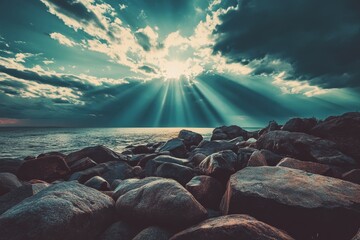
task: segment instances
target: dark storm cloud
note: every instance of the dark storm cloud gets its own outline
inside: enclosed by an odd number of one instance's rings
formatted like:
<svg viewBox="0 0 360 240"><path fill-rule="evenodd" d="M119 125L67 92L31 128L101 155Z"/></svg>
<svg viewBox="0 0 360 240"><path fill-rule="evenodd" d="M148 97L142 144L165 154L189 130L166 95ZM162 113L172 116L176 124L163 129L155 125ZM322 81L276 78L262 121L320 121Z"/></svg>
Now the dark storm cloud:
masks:
<svg viewBox="0 0 360 240"><path fill-rule="evenodd" d="M298 1L294 0L285 1L281 0L264 1L258 0L239 0L237 8L223 15L221 19L222 23L216 29L217 42L214 47L214 52L221 52L233 61L244 62L258 61L266 57L274 60L279 59L292 65L293 69L288 75L288 79L309 80L311 84L327 88L360 87L360 0L319 0L315 1L311 0ZM255 74L278 72L284 70L265 61L255 66Z"/></svg>

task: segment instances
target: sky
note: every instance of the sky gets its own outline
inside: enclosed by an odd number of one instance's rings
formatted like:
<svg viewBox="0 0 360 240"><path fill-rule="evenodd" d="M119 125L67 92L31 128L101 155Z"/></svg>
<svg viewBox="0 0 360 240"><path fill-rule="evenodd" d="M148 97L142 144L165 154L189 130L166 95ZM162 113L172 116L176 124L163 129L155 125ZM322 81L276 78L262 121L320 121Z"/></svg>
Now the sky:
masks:
<svg viewBox="0 0 360 240"><path fill-rule="evenodd" d="M256 127L266 125L271 119L282 123L292 117L322 117L360 110L360 0L287 0L120 0L0 0L0 126L120 127L211 127L234 124L246 127Z"/></svg>

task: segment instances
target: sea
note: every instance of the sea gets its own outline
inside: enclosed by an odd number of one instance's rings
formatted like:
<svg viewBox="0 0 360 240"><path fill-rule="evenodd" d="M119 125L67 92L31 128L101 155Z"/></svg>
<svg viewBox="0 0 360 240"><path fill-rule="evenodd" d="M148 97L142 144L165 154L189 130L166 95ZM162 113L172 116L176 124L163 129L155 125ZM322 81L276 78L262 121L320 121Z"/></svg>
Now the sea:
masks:
<svg viewBox="0 0 360 240"><path fill-rule="evenodd" d="M0 129L0 160L6 158L17 158L22 159L27 156L37 156L42 153L56 151L66 154L90 146L103 145L117 152L122 152L126 146L131 145L144 144L156 142L166 141L177 136L181 129L187 129L202 134L205 139L209 139L214 128L41 128L19 127L4 127Z"/></svg>

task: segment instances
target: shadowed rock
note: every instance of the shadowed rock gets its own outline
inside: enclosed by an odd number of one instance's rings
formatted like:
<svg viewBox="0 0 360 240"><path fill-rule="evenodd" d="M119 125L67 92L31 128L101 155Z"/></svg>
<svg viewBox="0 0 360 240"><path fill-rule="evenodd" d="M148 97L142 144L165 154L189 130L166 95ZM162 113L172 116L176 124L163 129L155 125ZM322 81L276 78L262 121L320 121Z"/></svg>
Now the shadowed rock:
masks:
<svg viewBox="0 0 360 240"><path fill-rule="evenodd" d="M343 180L351 182L358 184L360 184L360 169L354 169L350 171L343 174L342 177Z"/></svg>
<svg viewBox="0 0 360 240"><path fill-rule="evenodd" d="M166 155L162 155L155 158L148 160L146 164L145 165L145 172L146 176L154 176L155 174L156 169L162 164L165 163L173 163L181 165L185 165L189 163L190 162L186 159L178 158Z"/></svg>
<svg viewBox="0 0 360 240"><path fill-rule="evenodd" d="M259 136L260 136L264 134L268 133L272 131L280 130L281 128L280 124L279 126L278 123L275 121L270 121L267 127L264 128L259 131Z"/></svg>
<svg viewBox="0 0 360 240"><path fill-rule="evenodd" d="M185 145L182 139L178 138L174 138L169 140L161 146L157 148L156 152L164 152L169 151L172 156L180 158L185 158L187 154L186 146Z"/></svg>
<svg viewBox="0 0 360 240"><path fill-rule="evenodd" d="M47 153L43 153L37 156L37 158L45 157L56 156L63 158L67 157L66 156L66 155L60 152L45 152Z"/></svg>
<svg viewBox="0 0 360 240"><path fill-rule="evenodd" d="M103 178L109 183L111 184L115 179L125 179L133 177L132 169L133 168L126 163L127 162L119 161L112 161L114 162L109 162L98 164L97 166L87 169L86 170L74 173L70 176L69 181L76 180L82 183L86 182L86 181L95 176L99 176Z"/></svg>
<svg viewBox="0 0 360 240"><path fill-rule="evenodd" d="M346 166L350 167L355 165L356 163L352 158L344 154L337 149L335 143L328 140L326 140L303 133L299 133L283 131L273 131L263 135L258 139L257 144L258 148L262 149L266 149L278 154L287 156L302 160L312 161L321 163L326 164L342 166Z"/></svg>
<svg viewBox="0 0 360 240"><path fill-rule="evenodd" d="M173 179L178 182L182 185L185 186L186 182L187 183L196 175L192 168L173 163L163 163L156 169L155 174L155 176L166 178L170 178Z"/></svg>
<svg viewBox="0 0 360 240"><path fill-rule="evenodd" d="M96 190L82 185L75 182L67 182L51 186L28 198L4 213L0 217L0 239L25 240L44 240L51 239L53 240L94 239L113 221L114 213L114 203L112 199Z"/></svg>
<svg viewBox="0 0 360 240"><path fill-rule="evenodd" d="M197 176L193 178L186 184L186 188L195 198L198 201L205 207L207 208L218 209L220 204L221 199L225 190L223 186L219 181L212 177L203 175L201 176Z"/></svg>
<svg viewBox="0 0 360 240"><path fill-rule="evenodd" d="M99 240L132 240L139 230L138 227L135 227L123 221L118 221L109 226L101 235L98 239Z"/></svg>
<svg viewBox="0 0 360 240"><path fill-rule="evenodd" d="M70 173L70 169L65 161L63 157L57 156L46 156L43 157L25 161L24 162L19 169L17 174L20 179L25 180L37 179L46 181L47 182L51 182L56 180L61 179L68 175Z"/></svg>
<svg viewBox="0 0 360 240"><path fill-rule="evenodd" d="M310 133L311 129L317 124L317 120L314 118L293 118L284 124L285 125L281 128L283 131L296 132Z"/></svg>
<svg viewBox="0 0 360 240"><path fill-rule="evenodd" d="M236 170L238 170L242 169L246 167L250 158L253 153L253 152L258 151L257 149L253 148L245 147L247 148L240 148L238 151L238 153L237 158L238 158L236 166Z"/></svg>
<svg viewBox="0 0 360 240"><path fill-rule="evenodd" d="M93 177L84 183L84 185L98 190L101 191L109 191L110 189L110 185L106 180L101 177L97 176Z"/></svg>
<svg viewBox="0 0 360 240"><path fill-rule="evenodd" d="M77 172L88 169L89 168L93 167L97 165L98 164L91 159L92 158L86 157L79 160L72 162L69 166L71 170L71 172Z"/></svg>
<svg viewBox="0 0 360 240"><path fill-rule="evenodd" d="M0 173L2 172L6 172L11 173L16 175L18 170L24 161L19 159L16 159L6 158L4 159L0 159Z"/></svg>
<svg viewBox="0 0 360 240"><path fill-rule="evenodd" d="M127 157L121 154L115 152L104 146L99 145L99 146L92 147L88 147L78 151L71 153L65 157L66 161L70 165L74 162L87 157L91 159L97 163L103 163L113 161L126 161Z"/></svg>
<svg viewBox="0 0 360 240"><path fill-rule="evenodd" d="M206 211L185 188L175 181L170 179L163 179L151 182L140 187L127 192L119 197L116 202L116 208L119 216L132 222L140 223L178 228L194 224L206 218Z"/></svg>
<svg viewBox="0 0 360 240"><path fill-rule="evenodd" d="M279 163L279 162L282 158L283 157L279 155L272 152L268 150L262 149L263 150L255 151L253 152L248 162L248 166L274 166Z"/></svg>
<svg viewBox="0 0 360 240"><path fill-rule="evenodd" d="M360 223L360 186L352 183L337 179L314 174L307 173L303 171L282 167L248 167L231 176L221 204L221 209L224 214L242 213L250 215L273 226L286 230L289 234L298 239L349 239L355 234L359 227Z"/></svg>
<svg viewBox="0 0 360 240"><path fill-rule="evenodd" d="M230 240L244 239L249 240L292 240L294 239L284 232L263 222L259 221L254 218L247 215L234 214L234 215L223 216L206 220L196 225L174 235L170 240L188 240L192 239L201 240L219 240L223 239Z"/></svg>
<svg viewBox="0 0 360 240"><path fill-rule="evenodd" d="M178 135L178 138L182 139L186 147L189 148L192 146L197 146L203 139L202 135L194 132L193 131L185 130L181 130Z"/></svg>
<svg viewBox="0 0 360 240"><path fill-rule="evenodd" d="M21 186L22 186L22 184L19 180L14 174L10 173L0 173L0 196L9 192Z"/></svg>
<svg viewBox="0 0 360 240"><path fill-rule="evenodd" d="M248 132L240 127L235 125L230 125L232 126L223 126L215 128L212 135L211 140L230 140L238 137L242 137L243 139L247 139L248 137Z"/></svg>
<svg viewBox="0 0 360 240"><path fill-rule="evenodd" d="M360 240L360 227L359 230L357 233L351 240Z"/></svg>
<svg viewBox="0 0 360 240"><path fill-rule="evenodd" d="M331 175L331 169L328 165L312 162L305 161L301 161L296 159L290 158L285 158L281 160L277 166L284 167L286 167L294 169L302 170L310 173L324 175Z"/></svg>
<svg viewBox="0 0 360 240"><path fill-rule="evenodd" d="M239 137L229 141L227 140L221 140L211 141L203 140L190 154L189 160L192 161L192 158L197 154L202 154L206 156L208 156L214 153L215 153L226 150L232 150L236 151L237 147L237 144L243 141L243 137Z"/></svg>
<svg viewBox="0 0 360 240"><path fill-rule="evenodd" d="M155 226L151 226L149 227L148 227L143 230L134 237L133 240L168 240L172 235L173 234L169 231L163 228Z"/></svg>

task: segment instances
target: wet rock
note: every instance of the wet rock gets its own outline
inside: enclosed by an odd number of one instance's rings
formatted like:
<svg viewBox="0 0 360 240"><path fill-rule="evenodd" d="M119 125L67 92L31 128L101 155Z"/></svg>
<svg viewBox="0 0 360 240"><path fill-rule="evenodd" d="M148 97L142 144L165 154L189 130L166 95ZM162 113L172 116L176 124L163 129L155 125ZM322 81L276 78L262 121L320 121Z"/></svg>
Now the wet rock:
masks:
<svg viewBox="0 0 360 240"><path fill-rule="evenodd" d="M178 135L178 138L183 140L184 143L187 148L188 148L194 145L195 146L197 146L203 139L202 135L194 132L193 131L185 130L181 130Z"/></svg>
<svg viewBox="0 0 360 240"><path fill-rule="evenodd" d="M4 159L0 159L0 173L2 172L6 172L11 173L16 175L18 170L24 161L19 159L16 159L6 158Z"/></svg>
<svg viewBox="0 0 360 240"><path fill-rule="evenodd" d="M121 179L121 180L133 177L132 167L127 164L126 162L120 161L112 161L114 162L109 162L98 164L97 166L78 172L74 173L70 176L69 181L76 180L80 182L80 183L84 183L94 176L99 176L106 180L110 185L115 179Z"/></svg>
<svg viewBox="0 0 360 240"><path fill-rule="evenodd" d="M360 112L350 112L340 116L330 117L319 123L311 130L311 134L318 136L322 138L328 139L336 143L339 149L344 153L354 158L360 166Z"/></svg>
<svg viewBox="0 0 360 240"><path fill-rule="evenodd" d="M162 164L165 163L173 163L181 165L185 165L189 163L190 162L186 159L178 158L166 155L162 155L148 161L147 162L144 168L146 176L154 176L155 174L156 169Z"/></svg>
<svg viewBox="0 0 360 240"><path fill-rule="evenodd" d="M121 181L118 185L114 190L114 194L113 196L116 200L122 195L130 191L141 187L147 184L152 182L161 180L163 178L155 177L149 177L142 179L138 179L134 178L128 179Z"/></svg>
<svg viewBox="0 0 360 240"><path fill-rule="evenodd" d="M192 161L193 157L197 154L202 154L206 156L208 156L214 153L226 150L236 150L237 148L237 144L243 141L243 137L238 137L240 138L236 138L229 141L225 140L221 140L211 141L204 140L199 144L197 148L194 149L190 154L189 160Z"/></svg>
<svg viewBox="0 0 360 240"><path fill-rule="evenodd" d="M25 199L32 196L49 186L51 186L49 184L45 184L39 183L40 184L25 185L17 188L12 191L0 196L0 215L8 210L18 204Z"/></svg>
<svg viewBox="0 0 360 240"><path fill-rule="evenodd" d="M99 145L99 146L92 147L88 147L78 151L71 153L65 157L66 161L70 166L73 162L74 162L87 157L91 159L97 163L103 163L113 161L117 161L121 160L126 161L127 157L121 154L115 152L104 146Z"/></svg>
<svg viewBox="0 0 360 240"><path fill-rule="evenodd" d="M271 239L282 240L287 240L294 239L284 232L263 222L259 221L254 218L247 215L234 214L234 215L223 216L206 220L175 235L170 240L190 240L188 239L205 240L235 239L258 240L267 240Z"/></svg>
<svg viewBox="0 0 360 240"><path fill-rule="evenodd" d="M155 151L160 152L168 151L170 152L172 156L180 158L185 158L187 154L186 146L185 145L182 139L178 138L174 138L169 140L163 145L156 149L158 150Z"/></svg>
<svg viewBox="0 0 360 240"><path fill-rule="evenodd" d="M84 183L84 185L98 190L101 191L109 191L110 189L110 185L106 180L101 177L97 176L93 177Z"/></svg>
<svg viewBox="0 0 360 240"><path fill-rule="evenodd" d="M278 123L275 121L270 121L267 127L264 128L259 131L259 136L260 136L264 134L268 133L272 131L280 130L281 128L280 124L279 126Z"/></svg>
<svg viewBox="0 0 360 240"><path fill-rule="evenodd" d="M229 150L225 150L225 151L218 152L211 155L207 157L199 164L199 168L202 173L206 175L211 176L217 179L223 183L226 183L228 179L231 174L235 173L235 168L237 161L237 156L233 151Z"/></svg>
<svg viewBox="0 0 360 240"><path fill-rule="evenodd" d="M186 185L186 189L194 196L196 200L204 206L204 207L214 209L218 209L220 204L221 199L225 190L223 186L219 181L212 177L208 176L200 175L202 176L196 176L191 179Z"/></svg>
<svg viewBox="0 0 360 240"><path fill-rule="evenodd" d="M4 213L0 217L0 239L11 239L16 240L20 239L35 240L46 240L50 238L53 240L93 239L105 230L108 225L114 220L114 203L112 199L96 190L85 186L75 182L67 182L51 186L24 200Z"/></svg>
<svg viewBox="0 0 360 240"><path fill-rule="evenodd" d="M263 150L265 149L258 151L254 151L250 157L249 161L247 166L274 166L279 163L279 162L282 158L282 156L276 154L268 150Z"/></svg>
<svg viewBox="0 0 360 240"><path fill-rule="evenodd" d="M230 125L232 126L225 126L219 127L214 129L213 132L211 139L212 140L230 140L238 137L242 137L243 139L247 139L248 137L248 132L240 127L235 125Z"/></svg>
<svg viewBox="0 0 360 240"><path fill-rule="evenodd" d="M172 235L173 234L169 231L163 228L155 226L151 226L149 227L148 227L143 230L134 237L133 240L168 240Z"/></svg>
<svg viewBox="0 0 360 240"><path fill-rule="evenodd" d="M350 171L343 174L342 177L343 180L351 182L358 184L360 184L360 169L354 169Z"/></svg>
<svg viewBox="0 0 360 240"><path fill-rule="evenodd" d="M317 124L317 120L314 118L292 118L284 124L285 125L281 128L283 131L296 132L310 133L311 129Z"/></svg>
<svg viewBox="0 0 360 240"><path fill-rule="evenodd" d="M97 165L98 164L91 159L91 158L86 157L79 160L72 162L71 166L70 164L69 166L71 170L71 172L77 172L88 169L89 168L93 167Z"/></svg>
<svg viewBox="0 0 360 240"><path fill-rule="evenodd" d="M116 202L116 208L119 216L130 221L147 224L163 226L175 227L175 228L187 226L194 224L206 218L206 211L185 188L175 181L170 179L163 179L151 182L140 187L127 192L119 197Z"/></svg>
<svg viewBox="0 0 360 240"><path fill-rule="evenodd" d="M189 182L196 174L195 173L191 168L177 164L173 163L163 163L156 169L155 174L155 176L166 178L170 178L173 179L178 182L182 185L185 186L185 184Z"/></svg>
<svg viewBox="0 0 360 240"><path fill-rule="evenodd" d="M282 131L273 131L263 135L259 138L257 142L257 146L261 149L266 149L278 154L287 156L302 160L312 161L325 164L341 166L353 166L357 163L352 158L344 154L336 149L336 144L328 140L326 140L303 133L292 132Z"/></svg>
<svg viewBox="0 0 360 240"><path fill-rule="evenodd" d="M302 170L310 173L323 175L330 176L332 171L330 166L323 164L313 162L305 161L301 161L296 159L290 158L285 158L281 160L277 166L284 167L286 167L294 169Z"/></svg>
<svg viewBox="0 0 360 240"><path fill-rule="evenodd" d="M224 214L244 213L252 216L273 226L280 228L284 230L297 239L349 239L355 234L359 227L360 219L360 186L356 184L333 178L309 173L303 171L282 167L248 167L231 176L221 204L221 209Z"/></svg>
<svg viewBox="0 0 360 240"><path fill-rule="evenodd" d="M11 173L0 173L0 196L9 192L21 186L22 186L22 184L17 177L17 176Z"/></svg>
<svg viewBox="0 0 360 240"><path fill-rule="evenodd" d="M70 169L64 159L64 158L57 156L47 156L39 158L25 161L18 170L17 174L20 179L25 180L37 179L46 181L47 182L51 182L56 180L61 179L68 175L70 173Z"/></svg>
<svg viewBox="0 0 360 240"><path fill-rule="evenodd" d="M132 240L136 234L139 230L138 228L123 221L118 221L109 226L106 230L106 231L102 233L98 240Z"/></svg>

